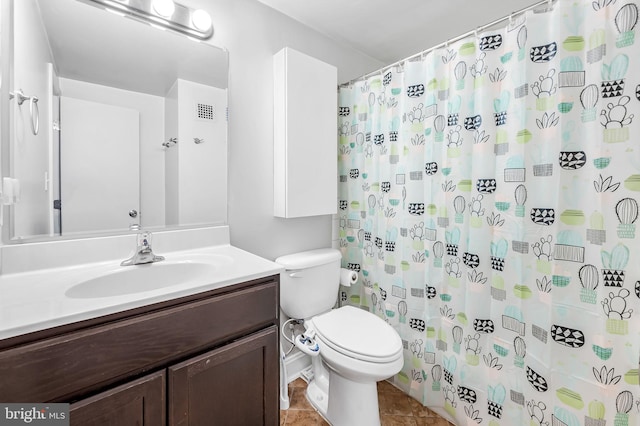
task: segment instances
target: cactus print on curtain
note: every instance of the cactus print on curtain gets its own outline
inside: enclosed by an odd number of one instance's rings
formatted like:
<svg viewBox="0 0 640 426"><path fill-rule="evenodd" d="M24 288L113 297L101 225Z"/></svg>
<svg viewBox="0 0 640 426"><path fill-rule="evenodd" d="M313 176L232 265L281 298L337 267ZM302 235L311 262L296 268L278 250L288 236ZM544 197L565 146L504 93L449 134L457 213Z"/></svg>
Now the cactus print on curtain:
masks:
<svg viewBox="0 0 640 426"><path fill-rule="evenodd" d="M344 266L361 272L358 285L342 289L342 301L364 308L383 318L398 330L404 342L405 367L392 381L421 403L463 425L547 425L630 426L640 424L640 393L638 367L640 355L640 239L638 201L640 194L640 40L636 40L638 3L621 0L557 0L552 10L514 16L506 27L478 34L339 90L340 241Z"/></svg>

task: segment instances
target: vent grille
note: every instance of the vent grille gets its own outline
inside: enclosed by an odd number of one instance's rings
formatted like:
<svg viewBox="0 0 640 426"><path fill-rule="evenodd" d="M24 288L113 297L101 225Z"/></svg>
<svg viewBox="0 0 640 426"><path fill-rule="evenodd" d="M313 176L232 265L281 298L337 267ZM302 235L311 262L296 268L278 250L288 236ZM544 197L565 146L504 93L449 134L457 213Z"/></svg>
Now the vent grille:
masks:
<svg viewBox="0 0 640 426"><path fill-rule="evenodd" d="M200 103L197 103L197 117L198 119L207 120L215 120L215 107L212 105Z"/></svg>

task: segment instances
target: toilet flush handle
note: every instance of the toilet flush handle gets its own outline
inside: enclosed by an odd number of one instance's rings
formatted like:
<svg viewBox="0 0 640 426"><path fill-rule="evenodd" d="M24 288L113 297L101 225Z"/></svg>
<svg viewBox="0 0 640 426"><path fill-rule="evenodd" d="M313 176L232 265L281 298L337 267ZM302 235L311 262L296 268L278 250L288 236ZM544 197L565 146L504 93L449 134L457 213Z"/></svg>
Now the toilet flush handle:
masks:
<svg viewBox="0 0 640 426"><path fill-rule="evenodd" d="M302 278L303 276L303 275L301 271L293 271L288 273L289 277L294 278Z"/></svg>

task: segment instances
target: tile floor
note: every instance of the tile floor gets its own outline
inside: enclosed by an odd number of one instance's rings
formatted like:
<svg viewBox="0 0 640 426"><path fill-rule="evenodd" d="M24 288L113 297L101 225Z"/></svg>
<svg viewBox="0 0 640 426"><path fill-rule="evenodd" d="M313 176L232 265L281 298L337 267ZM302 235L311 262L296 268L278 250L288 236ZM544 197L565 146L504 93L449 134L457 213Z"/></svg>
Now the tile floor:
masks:
<svg viewBox="0 0 640 426"><path fill-rule="evenodd" d="M436 426L453 426L449 422L416 401L386 381L378 382L379 408L382 426L423 426L427 425ZM313 408L305 397L306 383L303 379L299 378L289 384L290 409L280 411L280 426L300 426L329 425Z"/></svg>

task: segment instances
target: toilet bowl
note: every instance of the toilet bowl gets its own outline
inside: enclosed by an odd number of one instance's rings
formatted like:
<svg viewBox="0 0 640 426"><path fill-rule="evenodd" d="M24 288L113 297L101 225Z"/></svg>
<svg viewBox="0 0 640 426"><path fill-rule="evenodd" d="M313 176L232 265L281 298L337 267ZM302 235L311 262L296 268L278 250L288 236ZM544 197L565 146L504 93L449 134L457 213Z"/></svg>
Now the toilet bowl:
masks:
<svg viewBox="0 0 640 426"><path fill-rule="evenodd" d="M320 362L315 361L314 370L314 378L307 388L307 397L311 404L334 426L380 425L376 383L397 374L403 366L402 342L395 330L382 320L373 314L351 306L345 306L315 317L304 323L308 329L314 328L320 349Z"/></svg>
<svg viewBox="0 0 640 426"><path fill-rule="evenodd" d="M403 366L403 345L398 333L382 319L365 310L351 306L346 306L333 309L338 294L341 256L339 251L331 249L319 249L280 257L275 261L286 269L281 275L280 304L283 312L291 318L304 320L305 336L311 336L317 351L310 351L312 358L313 377L307 387L307 398L316 410L333 426L380 426L377 390L377 382L397 374Z"/></svg>

